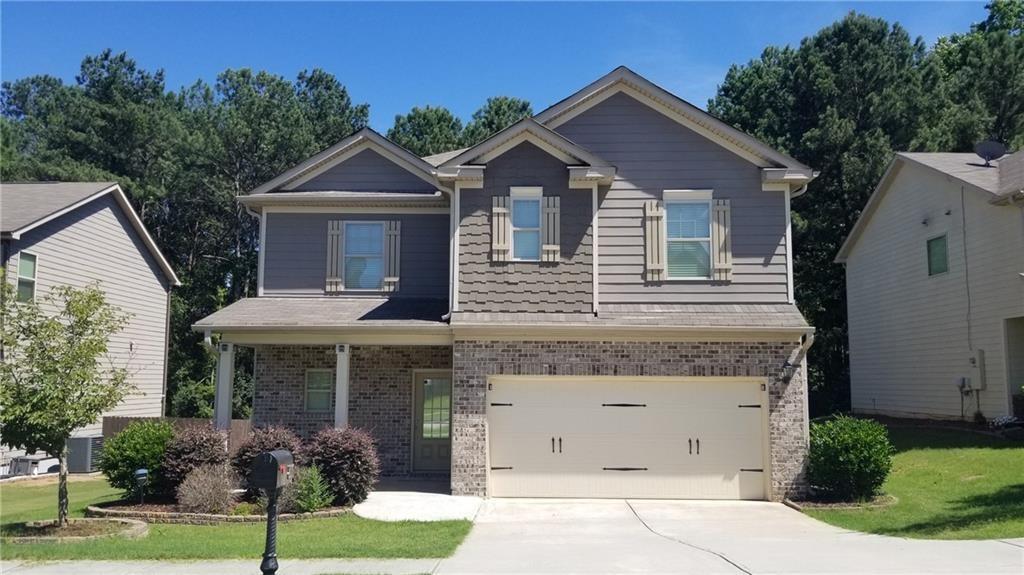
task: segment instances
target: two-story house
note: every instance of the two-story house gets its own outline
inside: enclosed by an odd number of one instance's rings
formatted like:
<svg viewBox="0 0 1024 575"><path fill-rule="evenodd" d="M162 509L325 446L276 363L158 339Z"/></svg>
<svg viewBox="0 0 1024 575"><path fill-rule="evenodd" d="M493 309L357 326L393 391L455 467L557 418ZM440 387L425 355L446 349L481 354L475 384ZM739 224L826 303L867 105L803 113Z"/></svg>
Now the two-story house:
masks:
<svg viewBox="0 0 1024 575"><path fill-rule="evenodd" d="M503 496L780 499L803 492L807 437L807 394L803 359L813 332L794 305L789 205L814 176L811 169L712 117L625 68L619 68L533 117L522 120L473 147L421 159L366 128L239 199L261 222L259 297L242 300L196 323L196 329L221 336L216 413L222 426L229 418L233 353L237 345L256 347L254 423L286 425L306 434L324 425L365 427L376 437L385 475L450 474L452 493Z"/></svg>
<svg viewBox="0 0 1024 575"><path fill-rule="evenodd" d="M120 404L104 415L158 417L163 414L165 389L170 289L180 283L118 184L110 182L43 182L13 183L0 183L0 263L18 301L39 301L46 313L58 313L46 299L56 286L82 287L93 284L100 285L108 302L130 316L126 326L109 341L108 356L113 365L127 368L134 389ZM90 442L71 442L71 471L89 471L88 458L79 454ZM73 437L90 438L98 444L102 426L99 421L76 431ZM4 448L0 449L0 465L6 466L11 457L22 455L23 451Z"/></svg>
<svg viewBox="0 0 1024 575"><path fill-rule="evenodd" d="M987 418L1012 415L1012 395L1024 393L1024 151L988 162L971 153L897 153L871 197L836 258L845 265L849 329L851 404L855 412L917 418L970 419L978 413Z"/></svg>

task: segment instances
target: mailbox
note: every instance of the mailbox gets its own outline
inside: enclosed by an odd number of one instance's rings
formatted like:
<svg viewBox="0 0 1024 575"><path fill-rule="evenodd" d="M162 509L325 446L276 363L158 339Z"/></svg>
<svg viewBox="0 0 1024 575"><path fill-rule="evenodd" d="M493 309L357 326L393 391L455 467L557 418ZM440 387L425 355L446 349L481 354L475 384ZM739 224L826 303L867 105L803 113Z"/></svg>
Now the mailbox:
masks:
<svg viewBox="0 0 1024 575"><path fill-rule="evenodd" d="M282 488L289 483L294 465L292 454L286 450L275 450L259 454L253 461L249 483L250 487L270 490L274 490Z"/></svg>

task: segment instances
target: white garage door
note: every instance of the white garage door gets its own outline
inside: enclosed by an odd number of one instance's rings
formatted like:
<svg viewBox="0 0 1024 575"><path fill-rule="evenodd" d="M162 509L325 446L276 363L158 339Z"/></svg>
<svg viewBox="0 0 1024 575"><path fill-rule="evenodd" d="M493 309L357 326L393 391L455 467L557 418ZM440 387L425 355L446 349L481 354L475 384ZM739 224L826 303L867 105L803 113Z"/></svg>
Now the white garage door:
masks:
<svg viewBox="0 0 1024 575"><path fill-rule="evenodd" d="M491 495L499 497L666 498L718 499L764 499L766 471L764 445L766 399L761 380L726 378L617 378L503 376L490 378L487 402Z"/></svg>

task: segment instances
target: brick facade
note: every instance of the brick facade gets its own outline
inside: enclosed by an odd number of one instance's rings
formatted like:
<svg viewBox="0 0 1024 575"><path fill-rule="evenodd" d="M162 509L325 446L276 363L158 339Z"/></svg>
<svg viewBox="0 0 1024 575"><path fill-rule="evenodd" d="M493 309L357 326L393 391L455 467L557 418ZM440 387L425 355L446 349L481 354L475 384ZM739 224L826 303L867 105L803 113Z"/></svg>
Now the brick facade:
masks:
<svg viewBox="0 0 1024 575"><path fill-rule="evenodd" d="M454 494L485 495L487 478L486 412L485 407L487 375L600 376L752 376L769 378L769 437L771 452L771 499L801 496L807 488L804 472L807 449L805 433L806 417L806 391L804 370L800 369L787 384L781 380L781 367L794 351L796 344L781 342L632 342L515 341L455 341L454 346L453 436L452 455L452 490Z"/></svg>
<svg viewBox="0 0 1024 575"><path fill-rule="evenodd" d="M349 421L351 425L369 430L376 440L383 476L410 474L413 390L413 372L422 369L452 369L452 355L450 346L352 346L350 353ZM266 345L257 347L255 371L253 422L257 425L285 425L305 437L334 422L334 403L328 412L306 412L304 405L304 383L306 369L336 369L336 358L333 346Z"/></svg>

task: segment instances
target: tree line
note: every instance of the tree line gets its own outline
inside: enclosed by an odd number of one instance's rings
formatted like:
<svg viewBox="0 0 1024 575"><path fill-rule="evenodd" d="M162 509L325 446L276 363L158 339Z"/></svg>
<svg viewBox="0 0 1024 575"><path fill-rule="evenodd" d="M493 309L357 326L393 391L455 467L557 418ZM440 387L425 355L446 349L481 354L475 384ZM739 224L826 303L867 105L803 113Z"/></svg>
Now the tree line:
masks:
<svg viewBox="0 0 1024 575"><path fill-rule="evenodd" d="M208 416L212 410L214 359L190 327L197 320L238 299L255 295L258 223L241 209L235 198L368 124L369 105L353 102L342 82L324 70L303 71L292 80L262 71L235 69L223 71L212 84L201 81L177 91L166 89L163 71L142 70L128 55L106 52L85 58L73 84L45 74L4 83L0 97L0 176L4 180L108 180L120 182L183 282L172 293L168 379L169 411L176 416ZM844 274L832 260L894 151L969 151L977 139L996 138L1018 149L1024 141L1024 0L997 0L988 6L988 19L929 47L896 24L854 13L803 40L798 47L767 47L760 58L731 68L708 105L708 111L822 172L806 194L794 202L794 240L798 305L818 332L810 363L814 410L820 412L847 407L848 387ZM444 107L417 107L397 118L386 136L421 156L472 145L533 112L529 101L503 96L488 99L466 124ZM243 360L237 380L236 416L245 417L251 398L251 364Z"/></svg>

